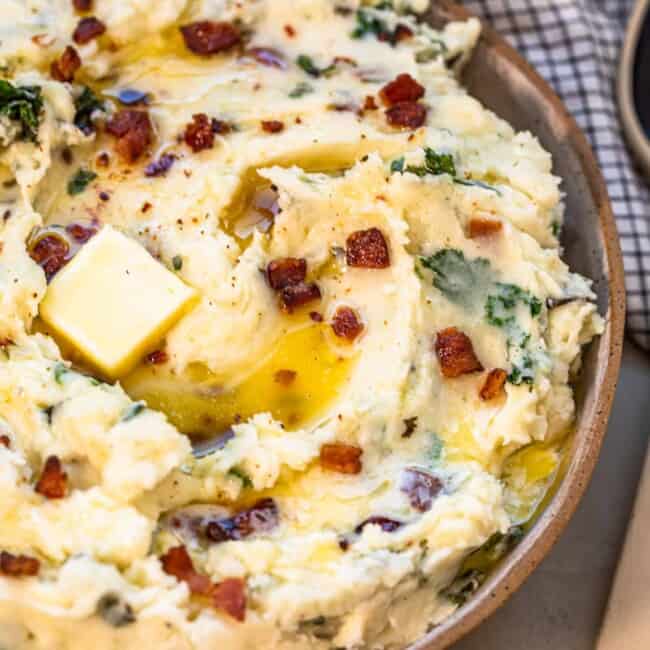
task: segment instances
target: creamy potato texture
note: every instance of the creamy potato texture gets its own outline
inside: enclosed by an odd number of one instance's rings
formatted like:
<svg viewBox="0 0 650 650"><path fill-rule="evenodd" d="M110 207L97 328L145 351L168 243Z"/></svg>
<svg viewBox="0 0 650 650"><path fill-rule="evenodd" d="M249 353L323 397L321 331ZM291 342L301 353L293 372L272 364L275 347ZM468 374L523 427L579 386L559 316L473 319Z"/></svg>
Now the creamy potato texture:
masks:
<svg viewBox="0 0 650 650"><path fill-rule="evenodd" d="M452 23L436 32L417 17L427 3L363 3L348 0L4 0L0 41L0 543L0 646L11 650L275 648L402 648L453 612L483 580L490 565L517 541L560 471L562 452L575 415L570 378L579 368L581 347L602 330L588 281L570 272L558 255L563 196L549 156L531 133L518 133L466 93L455 77L479 37L479 22ZM131 284L120 276L108 292L107 275L80 253L106 227L130 239L158 270L197 299L164 321L155 281ZM111 340L111 323L129 323L130 286L152 311L132 324L143 355L122 366L117 382L103 374L70 333L49 327L57 313L89 313L89 330L113 341L116 358L130 360L128 335ZM118 246L102 263L130 272ZM59 290L67 273L84 290Z"/></svg>

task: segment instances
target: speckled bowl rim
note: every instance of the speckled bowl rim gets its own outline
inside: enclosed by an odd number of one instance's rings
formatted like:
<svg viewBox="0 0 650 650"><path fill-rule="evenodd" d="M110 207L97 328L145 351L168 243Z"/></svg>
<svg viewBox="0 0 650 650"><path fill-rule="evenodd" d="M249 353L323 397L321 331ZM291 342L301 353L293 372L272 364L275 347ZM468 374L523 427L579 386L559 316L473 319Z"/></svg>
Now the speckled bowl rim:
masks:
<svg viewBox="0 0 650 650"><path fill-rule="evenodd" d="M625 295L623 265L617 230L605 183L588 141L555 93L533 68L501 37L483 22L483 44L514 68L543 96L548 119L563 125L567 140L579 158L594 204L598 207L600 236L604 253L604 274L608 279L609 295L605 330L601 338L600 351L592 381L596 384L595 396L584 405L581 424L576 430L571 459L564 479L548 506L522 541L501 563L472 598L441 624L411 646L409 650L442 650L466 635L488 617L512 595L549 552L568 523L586 489L596 464L605 433L618 378L624 333L625 313ZM462 7L446 0L438 0L433 11L438 16L448 20L464 20L473 15Z"/></svg>

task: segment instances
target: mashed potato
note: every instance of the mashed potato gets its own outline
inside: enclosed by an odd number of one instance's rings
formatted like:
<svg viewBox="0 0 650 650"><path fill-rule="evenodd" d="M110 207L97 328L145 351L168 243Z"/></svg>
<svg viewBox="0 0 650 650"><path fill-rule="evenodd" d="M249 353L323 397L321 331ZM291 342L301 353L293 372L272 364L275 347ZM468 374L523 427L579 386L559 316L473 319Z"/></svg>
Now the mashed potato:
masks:
<svg viewBox="0 0 650 650"><path fill-rule="evenodd" d="M436 32L417 19L426 2L360 4L347 0L4 0L0 42L0 485L0 646L14 650L249 649L401 648L452 613L484 578L476 558L496 559L517 540L554 480L575 413L570 378L578 370L581 346L603 330L587 280L572 274L558 256L563 196L549 156L531 133L518 133L465 92L454 76L479 38L479 22L452 23ZM146 334L147 347L125 373L100 372L74 334L55 328L38 308L104 229L127 236L198 296L175 321ZM109 297L87 255L81 279L94 297L82 306L92 315ZM110 316L93 325L109 333L133 316L118 298ZM155 315L158 305L144 281L135 298ZM127 360L131 341L118 339ZM71 290L56 300L77 300Z"/></svg>

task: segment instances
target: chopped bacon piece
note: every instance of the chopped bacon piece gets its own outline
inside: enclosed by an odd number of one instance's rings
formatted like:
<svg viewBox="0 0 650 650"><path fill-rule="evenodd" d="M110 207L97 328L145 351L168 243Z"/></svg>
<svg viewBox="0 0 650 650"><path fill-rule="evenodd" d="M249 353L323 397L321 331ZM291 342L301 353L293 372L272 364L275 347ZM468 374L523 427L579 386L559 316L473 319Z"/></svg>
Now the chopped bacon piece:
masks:
<svg viewBox="0 0 650 650"><path fill-rule="evenodd" d="M116 149L123 159L130 163L135 162L143 153L152 140L153 132L151 121L146 111L130 109L124 109L115 114L106 125L106 131L117 138Z"/></svg>
<svg viewBox="0 0 650 650"><path fill-rule="evenodd" d="M472 218L469 222L469 237L471 238L488 237L499 233L503 230L503 225L501 221L487 218Z"/></svg>
<svg viewBox="0 0 650 650"><path fill-rule="evenodd" d="M380 527L383 532L393 532L401 527L404 523L382 516L372 516L365 520L355 528L355 533L360 535L367 525L376 525Z"/></svg>
<svg viewBox="0 0 650 650"><path fill-rule="evenodd" d="M4 434L0 436L0 445L1 445L7 448L10 448L11 441L8 435Z"/></svg>
<svg viewBox="0 0 650 650"><path fill-rule="evenodd" d="M158 365L166 363L168 360L168 355L166 351L161 349L153 351L146 356L147 363L154 365Z"/></svg>
<svg viewBox="0 0 650 650"><path fill-rule="evenodd" d="M412 38L414 34L413 30L408 26L402 23L401 23L396 26L392 36L392 42L397 43Z"/></svg>
<svg viewBox="0 0 650 650"><path fill-rule="evenodd" d="M468 336L454 327L449 327L437 333L435 345L435 349L440 365L443 376L447 378L455 378L464 374L483 371L483 367L475 354L472 343Z"/></svg>
<svg viewBox="0 0 650 650"><path fill-rule="evenodd" d="M14 555L3 550L0 554L0 574L11 577L18 577L33 576L37 575L40 569L40 563L38 559L23 555Z"/></svg>
<svg viewBox="0 0 650 650"><path fill-rule="evenodd" d="M310 319L314 322L320 323L324 321L322 314L316 311L311 311L309 314Z"/></svg>
<svg viewBox="0 0 650 650"><path fill-rule="evenodd" d="M93 0L72 0L72 3L75 10L80 13L88 11L92 8L92 4Z"/></svg>
<svg viewBox="0 0 650 650"><path fill-rule="evenodd" d="M417 427L418 421L418 416L407 418L403 420L405 427L401 437L404 438L410 438L415 431Z"/></svg>
<svg viewBox="0 0 650 650"><path fill-rule="evenodd" d="M99 231L99 225L95 220L87 225L79 222L75 222L71 223L66 226L66 232L72 236L75 240L77 242L81 244L85 243Z"/></svg>
<svg viewBox="0 0 650 650"><path fill-rule="evenodd" d="M266 120L261 122L261 125L264 132L274 134L284 131L285 126L282 121L274 120Z"/></svg>
<svg viewBox="0 0 650 650"><path fill-rule="evenodd" d="M400 490L407 495L413 508L421 512L425 512L430 510L434 498L438 495L442 488L442 483L439 478L421 470L413 468L408 468L403 471L400 486Z"/></svg>
<svg viewBox="0 0 650 650"><path fill-rule="evenodd" d="M228 578L213 587L211 595L211 599L215 607L224 611L236 620L244 623L247 603L246 598L246 584L244 580L240 578Z"/></svg>
<svg viewBox="0 0 650 650"><path fill-rule="evenodd" d="M67 474L63 471L61 463L57 456L49 456L46 461L40 477L35 487L35 491L49 499L59 499L65 497L67 489Z"/></svg>
<svg viewBox="0 0 650 650"><path fill-rule="evenodd" d="M424 124L426 120L427 112L426 106L417 102L407 101L395 104L385 112L388 123L392 126L397 127L402 127L410 129L418 128Z"/></svg>
<svg viewBox="0 0 650 650"><path fill-rule="evenodd" d="M62 236L52 233L39 238L29 249L29 255L35 262L43 268L48 281L69 261L70 249L69 243Z"/></svg>
<svg viewBox="0 0 650 650"><path fill-rule="evenodd" d="M278 506L272 498L266 498L258 501L250 508L241 511L231 517L207 520L204 524L206 537L213 542L238 541L258 533L268 532L277 526L279 521Z"/></svg>
<svg viewBox="0 0 650 650"><path fill-rule="evenodd" d="M81 60L75 48L71 46L67 46L61 56L57 60L52 62L50 69L50 73L53 79L62 82L70 82L74 79L74 75L81 66Z"/></svg>
<svg viewBox="0 0 650 650"><path fill-rule="evenodd" d="M321 298L321 293L319 287L314 283L309 283L302 282L287 286L280 291L280 305L282 309L288 313L292 313L294 309Z"/></svg>
<svg viewBox="0 0 650 650"><path fill-rule="evenodd" d="M285 387L291 385L295 380L297 375L296 371L288 369L280 369L274 373L274 381L280 384Z"/></svg>
<svg viewBox="0 0 650 650"><path fill-rule="evenodd" d="M381 231L374 227L366 230L356 231L349 235L346 241L346 259L349 266L354 267L380 269L386 268L390 266L390 260L388 248L386 241Z"/></svg>
<svg viewBox="0 0 650 650"><path fill-rule="evenodd" d="M363 106L363 110L368 111L373 111L378 109L377 103L376 102L374 96L368 94L365 98Z"/></svg>
<svg viewBox="0 0 650 650"><path fill-rule="evenodd" d="M291 38L295 37L296 33L296 32L295 28L291 25L289 24L285 24L284 26L284 30L286 34L289 38Z"/></svg>
<svg viewBox="0 0 650 650"><path fill-rule="evenodd" d="M94 16L81 18L73 33L73 38L74 42L80 45L86 44L104 34L106 30L105 24Z"/></svg>
<svg viewBox="0 0 650 650"><path fill-rule="evenodd" d="M206 20L192 23L184 26L180 28L183 38L188 49L197 54L202 55L209 55L223 52L233 47L239 43L241 39L241 35L236 26L228 22L218 22Z"/></svg>
<svg viewBox="0 0 650 650"><path fill-rule="evenodd" d="M177 159L176 155L169 153L165 153L156 160L147 165L144 172L146 177L155 177L164 176Z"/></svg>
<svg viewBox="0 0 650 650"><path fill-rule="evenodd" d="M352 341L356 339L364 330L364 326L355 310L346 306L341 306L337 308L332 320L332 328L336 336Z"/></svg>
<svg viewBox="0 0 650 650"><path fill-rule="evenodd" d="M254 47L246 51L245 55L252 57L256 61L261 64L269 67L273 67L281 69L286 69L287 65L286 61L282 53L277 49L265 47Z"/></svg>
<svg viewBox="0 0 650 650"><path fill-rule="evenodd" d="M505 394L504 386L507 379L507 373L504 369L496 368L489 372L479 393L481 400L488 401L496 398Z"/></svg>
<svg viewBox="0 0 650 650"><path fill-rule="evenodd" d="M202 113L192 115L192 122L187 124L184 135L184 139L187 145L196 153L213 147L214 143L214 133L211 122L206 114Z"/></svg>
<svg viewBox="0 0 650 650"><path fill-rule="evenodd" d="M384 102L390 106L403 102L414 102L423 97L426 89L408 74L404 73L398 75L395 79L384 86L380 91L380 95Z"/></svg>
<svg viewBox="0 0 650 650"><path fill-rule="evenodd" d="M281 290L290 285L299 284L305 280L307 267L305 258L294 258L289 257L285 258L279 258L271 261L267 267L267 276L269 284L274 290Z"/></svg>
<svg viewBox="0 0 650 650"><path fill-rule="evenodd" d="M361 457L363 453L362 449L358 447L341 443L329 443L321 446L320 451L320 464L325 469L345 474L359 474L362 470L362 464Z"/></svg>
<svg viewBox="0 0 650 650"><path fill-rule="evenodd" d="M187 584L191 593L199 595L208 596L212 593L213 585L209 577L199 573L195 569L192 560L184 546L178 546L170 549L160 558L163 570L168 574Z"/></svg>

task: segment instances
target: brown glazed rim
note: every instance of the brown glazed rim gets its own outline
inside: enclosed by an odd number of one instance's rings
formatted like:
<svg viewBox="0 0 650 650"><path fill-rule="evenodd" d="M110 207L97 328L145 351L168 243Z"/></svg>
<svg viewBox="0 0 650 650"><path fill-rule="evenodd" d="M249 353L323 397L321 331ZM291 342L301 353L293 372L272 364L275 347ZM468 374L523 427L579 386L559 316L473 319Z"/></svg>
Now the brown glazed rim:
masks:
<svg viewBox="0 0 650 650"><path fill-rule="evenodd" d="M601 346L593 381L596 385L595 396L584 405L586 416L576 431L573 452L569 467L559 488L546 509L521 542L502 562L469 602L411 646L411 650L442 650L468 633L495 611L524 581L550 551L569 521L586 489L596 464L604 436L616 386L622 350L625 316L625 295L623 267L618 235L605 183L587 139L555 93L533 68L501 37L483 22L482 31L483 44L516 68L545 99L549 119L564 127L567 142L578 155L594 202L598 209L604 258L604 271L609 280L609 297L605 330L601 338ZM464 20L472 16L470 12L448 0L437 0L436 12L449 20Z"/></svg>

